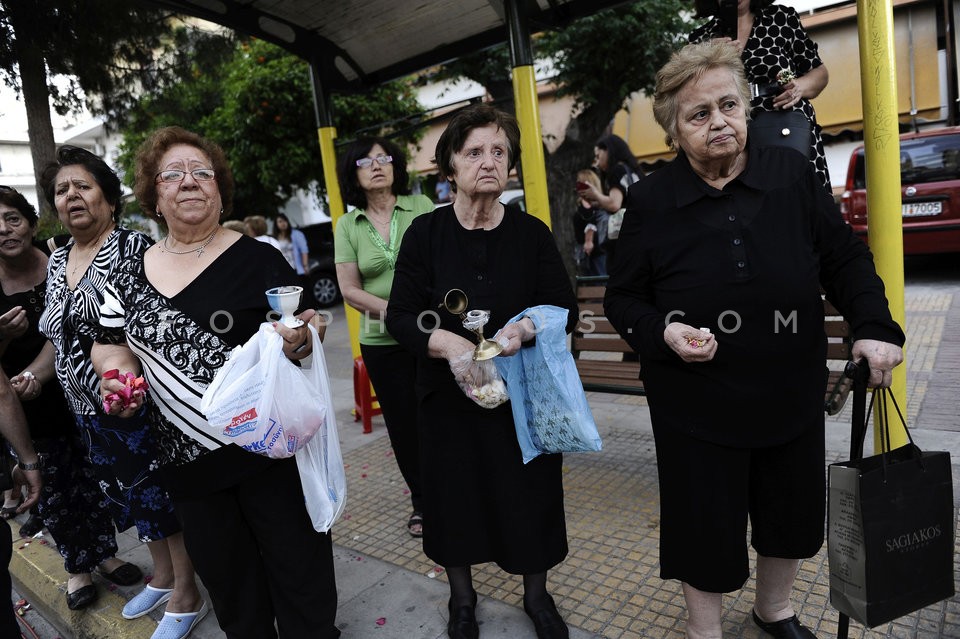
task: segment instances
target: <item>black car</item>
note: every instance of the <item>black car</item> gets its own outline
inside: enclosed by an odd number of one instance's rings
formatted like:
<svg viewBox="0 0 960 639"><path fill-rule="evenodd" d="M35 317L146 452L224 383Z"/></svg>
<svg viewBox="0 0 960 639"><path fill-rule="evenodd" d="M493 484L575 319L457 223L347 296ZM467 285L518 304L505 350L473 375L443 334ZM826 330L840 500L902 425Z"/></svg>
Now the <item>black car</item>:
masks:
<svg viewBox="0 0 960 639"><path fill-rule="evenodd" d="M334 259L334 247L332 223L328 221L310 225L298 229L304 233L307 241L309 257L309 271L308 276L314 298L321 309L333 306L342 299L337 281Z"/></svg>

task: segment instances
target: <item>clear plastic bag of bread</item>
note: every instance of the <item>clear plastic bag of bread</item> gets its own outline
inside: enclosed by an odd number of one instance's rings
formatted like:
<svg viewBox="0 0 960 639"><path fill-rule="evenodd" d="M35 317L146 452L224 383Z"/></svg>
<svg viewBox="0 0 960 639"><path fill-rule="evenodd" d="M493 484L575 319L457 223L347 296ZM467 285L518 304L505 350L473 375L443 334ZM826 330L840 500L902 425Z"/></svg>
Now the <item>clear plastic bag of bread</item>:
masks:
<svg viewBox="0 0 960 639"><path fill-rule="evenodd" d="M467 397L480 406L486 408L495 408L506 402L509 398L505 384L492 359L477 361L473 360L474 350L471 349L450 360L450 367L456 381Z"/></svg>

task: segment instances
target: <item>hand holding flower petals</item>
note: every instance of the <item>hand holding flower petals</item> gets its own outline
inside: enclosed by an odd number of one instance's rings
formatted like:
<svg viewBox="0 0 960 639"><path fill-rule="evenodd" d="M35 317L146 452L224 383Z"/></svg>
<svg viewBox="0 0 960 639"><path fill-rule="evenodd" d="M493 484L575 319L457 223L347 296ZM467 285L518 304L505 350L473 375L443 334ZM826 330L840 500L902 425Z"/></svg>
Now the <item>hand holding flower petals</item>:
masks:
<svg viewBox="0 0 960 639"><path fill-rule="evenodd" d="M123 384L120 388L103 396L103 410L108 414L112 414L115 406L119 407L119 413L132 406L139 405L139 401L144 397L148 389L148 385L142 376L138 377L130 372L120 373L116 368L103 373L103 380L115 380Z"/></svg>

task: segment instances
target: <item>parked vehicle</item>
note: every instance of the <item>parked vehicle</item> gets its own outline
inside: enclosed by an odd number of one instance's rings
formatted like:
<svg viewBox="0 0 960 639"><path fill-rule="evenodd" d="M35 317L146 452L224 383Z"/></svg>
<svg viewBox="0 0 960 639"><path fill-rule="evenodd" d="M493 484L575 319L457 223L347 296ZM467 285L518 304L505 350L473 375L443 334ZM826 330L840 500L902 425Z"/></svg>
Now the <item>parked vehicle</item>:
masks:
<svg viewBox="0 0 960 639"><path fill-rule="evenodd" d="M904 255L960 252L960 127L951 127L900 135L901 204ZM849 164L845 190L841 198L841 211L844 218L857 234L866 238L868 222L865 158L863 147L858 147L853 153Z"/></svg>
<svg viewBox="0 0 960 639"><path fill-rule="evenodd" d="M328 221L306 226L299 229L305 234L307 240L309 256L309 269L308 276L312 289L313 294L320 308L326 308L334 305L342 299L336 277L332 223Z"/></svg>
<svg viewBox="0 0 960 639"><path fill-rule="evenodd" d="M499 201L505 205L514 204L518 205L523 211L526 211L524 195L524 192L522 188L517 188L515 189L509 189L504 191L499 197Z"/></svg>

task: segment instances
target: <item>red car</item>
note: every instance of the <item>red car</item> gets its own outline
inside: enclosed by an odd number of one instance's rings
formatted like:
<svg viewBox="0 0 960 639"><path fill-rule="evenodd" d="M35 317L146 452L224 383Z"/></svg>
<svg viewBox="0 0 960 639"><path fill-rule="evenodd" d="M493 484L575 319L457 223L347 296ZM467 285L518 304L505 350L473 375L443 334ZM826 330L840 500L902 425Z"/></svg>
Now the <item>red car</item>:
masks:
<svg viewBox="0 0 960 639"><path fill-rule="evenodd" d="M951 127L900 135L901 193L904 255L960 252L960 127ZM868 217L866 198L866 180L864 148L859 147L853 153L849 164L846 185L841 200L841 211L846 222L866 240Z"/></svg>

